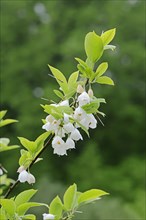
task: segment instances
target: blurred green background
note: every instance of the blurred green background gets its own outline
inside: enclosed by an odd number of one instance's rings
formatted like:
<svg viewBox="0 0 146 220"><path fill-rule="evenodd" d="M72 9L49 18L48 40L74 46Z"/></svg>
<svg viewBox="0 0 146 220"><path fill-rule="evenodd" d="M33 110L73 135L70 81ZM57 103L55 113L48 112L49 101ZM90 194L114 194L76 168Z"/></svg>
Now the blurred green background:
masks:
<svg viewBox="0 0 146 220"><path fill-rule="evenodd" d="M1 132L1 136L10 137L12 144L19 144L17 136L23 136L29 139L34 140L37 136L43 132L41 119L47 117L39 105L47 103L41 97L48 99L58 100L53 93L53 89L59 88L54 79L48 76L50 72L47 66L48 63L59 69L67 76L72 72L76 70L76 62L73 57L79 57L85 60L84 43L84 38L87 33L94 30L98 34L109 29L116 27L117 31L113 44L117 46L116 51L105 51L102 61L109 61L109 73L115 81L115 87L102 85L94 88L95 96L106 98L107 104L102 106L102 110L107 114L104 120L104 127L99 123L98 128L90 132L91 139L88 139L84 133L84 142L78 142L75 150L70 151L67 157L60 157L53 155L51 145L43 155L44 160L36 165L32 169L32 173L36 176L37 182L33 187L39 189L35 200L48 203L57 194L62 195L66 187L75 182L77 183L80 191L86 190L90 188L100 188L110 193L110 196L104 198L92 206L86 207L84 214L78 214L75 219L101 220L106 219L116 220L120 219L143 220L145 215L144 212L145 189L144 185L145 179L144 161L145 145L145 111L144 107L145 95L145 77L144 73L145 69L144 57L145 47L145 1L141 0L58 0L1 0L1 108L8 110L7 117L11 118L18 119L19 123L4 127ZM1 161L9 172L10 178L17 178L16 170L18 166L19 150L4 152ZM17 193L22 190L31 187L26 184L22 184L16 189ZM39 220L40 213L46 211L41 208L36 211Z"/></svg>

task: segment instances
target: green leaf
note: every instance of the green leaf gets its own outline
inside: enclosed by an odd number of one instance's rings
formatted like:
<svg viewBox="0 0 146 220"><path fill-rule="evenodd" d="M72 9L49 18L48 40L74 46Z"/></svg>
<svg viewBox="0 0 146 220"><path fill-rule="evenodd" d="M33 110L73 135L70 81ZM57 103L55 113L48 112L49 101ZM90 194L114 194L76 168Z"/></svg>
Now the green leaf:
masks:
<svg viewBox="0 0 146 220"><path fill-rule="evenodd" d="M55 220L57 220L61 218L63 209L63 205L60 198L58 197L60 196L56 196L51 203L49 209L49 213L53 214L54 216L55 214Z"/></svg>
<svg viewBox="0 0 146 220"><path fill-rule="evenodd" d="M64 204L65 209L69 211L70 210L74 207L76 196L77 188L76 184L74 184L70 186L66 191L63 198Z"/></svg>
<svg viewBox="0 0 146 220"><path fill-rule="evenodd" d="M1 143L0 144L0 152L7 151L19 148L20 146L17 145L7 146Z"/></svg>
<svg viewBox="0 0 146 220"><path fill-rule="evenodd" d="M57 69L49 65L48 65L51 71L56 79L56 80L62 89L65 95L68 91L68 88L67 81L65 77L62 73L60 73L62 72Z"/></svg>
<svg viewBox="0 0 146 220"><path fill-rule="evenodd" d="M102 32L101 38L103 42L104 46L110 43L113 39L115 35L116 31L115 27L114 29L111 29L103 33Z"/></svg>
<svg viewBox="0 0 146 220"><path fill-rule="evenodd" d="M25 214L28 210L28 209L32 207L42 206L46 206L49 207L47 205L43 203L31 202L28 202L24 203L20 205L17 207L17 212L19 216L20 214L20 216Z"/></svg>
<svg viewBox="0 0 146 220"><path fill-rule="evenodd" d="M21 152L21 157L19 159L19 165L22 166L22 165L26 167L27 168L31 162L33 158L30 152L27 151L22 149Z"/></svg>
<svg viewBox="0 0 146 220"><path fill-rule="evenodd" d="M0 120L4 117L7 112L7 110L2 110L4 111L0 111Z"/></svg>
<svg viewBox="0 0 146 220"><path fill-rule="evenodd" d="M92 189L90 190L89 190L81 194L78 198L78 202L79 204L84 203L88 203L92 202L96 200L101 196L110 194L106 192L101 190L96 189Z"/></svg>
<svg viewBox="0 0 146 220"><path fill-rule="evenodd" d="M26 190L22 192L15 198L15 202L16 206L17 207L22 204L28 202L37 191L38 190L31 189L30 190Z"/></svg>
<svg viewBox="0 0 146 220"><path fill-rule="evenodd" d="M18 137L18 138L23 146L29 151L33 153L34 152L36 147L36 143L34 141L30 141L27 139L23 137Z"/></svg>
<svg viewBox="0 0 146 220"><path fill-rule="evenodd" d="M82 107L84 111L88 114L91 114L96 113L98 108L99 108L100 104L99 102L92 102L83 106Z"/></svg>
<svg viewBox="0 0 146 220"><path fill-rule="evenodd" d="M0 203L8 214L12 217L15 213L16 208L15 203L12 199L2 199L1 198Z"/></svg>
<svg viewBox="0 0 146 220"><path fill-rule="evenodd" d="M96 71L95 77L98 76L99 77L103 75L106 71L108 67L108 63L106 62L102 62L104 63L101 63L98 67Z"/></svg>
<svg viewBox="0 0 146 220"><path fill-rule="evenodd" d="M102 56L103 52L103 43L100 36L99 36L94 32L90 32L86 35L85 40L85 50L86 54L90 61L92 61L94 63Z"/></svg>
<svg viewBox="0 0 146 220"><path fill-rule="evenodd" d="M114 85L114 82L113 81L110 77L104 76L100 77L99 76L96 80L97 83L103 84Z"/></svg>
<svg viewBox="0 0 146 220"><path fill-rule="evenodd" d="M64 99L64 95L58 90L53 90L56 95L63 100Z"/></svg>
<svg viewBox="0 0 146 220"><path fill-rule="evenodd" d="M23 220L28 220L26 219L31 220L36 220L36 216L32 214L27 214L29 215L25 215L23 218Z"/></svg>
<svg viewBox="0 0 146 220"><path fill-rule="evenodd" d="M36 149L35 150L37 153L43 148L45 140L46 140L51 133L49 130L48 132L46 132L40 135L35 141L36 145Z"/></svg>
<svg viewBox="0 0 146 220"><path fill-rule="evenodd" d="M1 120L0 123L0 127L10 124L15 122L19 122L17 120L11 119L4 119L6 120Z"/></svg>

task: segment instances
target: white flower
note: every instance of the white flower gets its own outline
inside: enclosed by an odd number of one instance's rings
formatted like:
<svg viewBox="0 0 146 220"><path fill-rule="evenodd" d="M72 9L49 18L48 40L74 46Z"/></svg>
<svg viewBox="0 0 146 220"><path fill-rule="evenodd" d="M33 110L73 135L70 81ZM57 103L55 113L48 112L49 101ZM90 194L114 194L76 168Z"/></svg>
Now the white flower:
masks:
<svg viewBox="0 0 146 220"><path fill-rule="evenodd" d="M87 116L80 121L81 124L88 129L91 128L93 129L97 127L97 121L94 116L93 114L87 114Z"/></svg>
<svg viewBox="0 0 146 220"><path fill-rule="evenodd" d="M65 124L63 127L65 131L67 134L72 132L75 128L72 123L68 122L70 123Z"/></svg>
<svg viewBox="0 0 146 220"><path fill-rule="evenodd" d="M79 94L77 101L79 102L79 106L82 106L91 102L89 101L91 100L89 96L86 92L83 92L80 96Z"/></svg>
<svg viewBox="0 0 146 220"><path fill-rule="evenodd" d="M3 171L0 167L0 176L3 175Z"/></svg>
<svg viewBox="0 0 146 220"><path fill-rule="evenodd" d="M52 146L54 149L54 154L63 155L67 155L66 151L67 149L66 148L66 144L65 143L60 136L55 136L52 142Z"/></svg>
<svg viewBox="0 0 146 220"><path fill-rule="evenodd" d="M91 89L89 89L88 92L89 97L92 98L93 96L93 90Z"/></svg>
<svg viewBox="0 0 146 220"><path fill-rule="evenodd" d="M43 220L54 220L55 219L55 215L51 214L46 214L45 212L43 215Z"/></svg>
<svg viewBox="0 0 146 220"><path fill-rule="evenodd" d="M73 117L77 120L79 121L83 119L87 116L86 112L80 107L79 107L77 108L76 108L74 112L74 116Z"/></svg>
<svg viewBox="0 0 146 220"><path fill-rule="evenodd" d="M66 147L67 151L69 149L74 149L75 148L75 144L73 140L69 137L66 141Z"/></svg>
<svg viewBox="0 0 146 220"><path fill-rule="evenodd" d="M31 184L35 183L35 177L30 173L28 173L27 180L28 183Z"/></svg>
<svg viewBox="0 0 146 220"><path fill-rule="evenodd" d="M18 177L18 180L22 183L26 182L26 181L30 184L36 183L35 182L35 177L31 174L26 171L26 170L22 170L24 171L21 171Z"/></svg>
<svg viewBox="0 0 146 220"><path fill-rule="evenodd" d="M46 117L46 124L45 124L41 127L47 131L55 131L59 128L60 122L61 124L60 120L56 120L53 116L49 115Z"/></svg>
<svg viewBox="0 0 146 220"><path fill-rule="evenodd" d="M81 140L79 139L83 140L83 139L79 131L77 130L79 129L75 129L71 132L70 137L70 138L76 141Z"/></svg>
<svg viewBox="0 0 146 220"><path fill-rule="evenodd" d="M18 177L18 180L22 183L26 182L28 177L28 172L25 170L24 170L21 172L20 173Z"/></svg>
<svg viewBox="0 0 146 220"><path fill-rule="evenodd" d="M61 102L60 101L59 106L69 106L69 100L65 100Z"/></svg>

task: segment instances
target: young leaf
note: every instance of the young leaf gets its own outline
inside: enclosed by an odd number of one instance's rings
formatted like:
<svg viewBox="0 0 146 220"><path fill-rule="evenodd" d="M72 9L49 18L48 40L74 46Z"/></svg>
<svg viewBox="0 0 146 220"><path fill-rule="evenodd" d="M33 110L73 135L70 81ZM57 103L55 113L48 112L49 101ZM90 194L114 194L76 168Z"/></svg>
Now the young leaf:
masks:
<svg viewBox="0 0 146 220"><path fill-rule="evenodd" d="M55 215L55 220L59 220L61 218L63 209L63 205L60 198L58 197L60 196L56 196L51 203L49 208L49 212L54 215Z"/></svg>
<svg viewBox="0 0 146 220"><path fill-rule="evenodd" d="M15 201L16 207L17 207L22 204L28 202L37 191L38 190L31 189L30 190L26 190L17 195L16 199L15 197Z"/></svg>
<svg viewBox="0 0 146 220"><path fill-rule="evenodd" d="M4 117L7 112L7 110L2 110L4 111L0 111L0 120Z"/></svg>
<svg viewBox="0 0 146 220"><path fill-rule="evenodd" d="M103 33L102 32L101 38L103 42L104 46L110 43L113 39L115 35L116 31L115 27L114 29L111 29Z"/></svg>
<svg viewBox="0 0 146 220"><path fill-rule="evenodd" d="M35 141L36 145L36 149L35 150L37 153L43 148L44 144L44 142L48 137L51 133L49 130L48 132L46 132L40 135Z"/></svg>
<svg viewBox="0 0 146 220"><path fill-rule="evenodd" d="M74 184L70 186L66 191L63 198L64 204L65 209L69 211L70 210L73 208L75 202L76 196L77 188L76 184Z"/></svg>
<svg viewBox="0 0 146 220"><path fill-rule="evenodd" d="M1 120L0 123L0 127L10 124L15 122L19 122L17 120L11 119L4 119L6 120Z"/></svg>
<svg viewBox="0 0 146 220"><path fill-rule="evenodd" d="M0 152L11 150L19 148L21 146L16 145L8 146L1 143L0 144Z"/></svg>
<svg viewBox="0 0 146 220"><path fill-rule="evenodd" d="M20 205L17 207L17 212L19 216L20 214L20 216L25 214L28 210L29 209L32 207L42 206L46 206L49 207L47 205L43 203L31 202L28 202L24 203Z"/></svg>
<svg viewBox="0 0 146 220"><path fill-rule="evenodd" d="M32 214L27 214L29 215L25 215L23 218L23 220L36 220L36 216Z"/></svg>
<svg viewBox="0 0 146 220"><path fill-rule="evenodd" d="M0 203L7 213L11 216L13 216L15 213L16 208L15 203L12 199L2 199L1 198Z"/></svg>
<svg viewBox="0 0 146 220"><path fill-rule="evenodd" d="M103 75L106 71L108 67L108 63L106 62L102 62L104 63L101 63L98 67L96 71L95 77L95 79L97 75L98 77Z"/></svg>
<svg viewBox="0 0 146 220"><path fill-rule="evenodd" d="M53 90L56 95L63 100L64 98L63 94L58 90Z"/></svg>
<svg viewBox="0 0 146 220"><path fill-rule="evenodd" d="M109 77L105 76L100 76L102 77L98 77L96 80L97 83L103 84L114 85L114 84L113 80Z"/></svg>
<svg viewBox="0 0 146 220"><path fill-rule="evenodd" d="M99 108L100 104L100 103L96 101L97 102L92 102L81 107L83 108L83 109L87 114L91 114L96 113L98 108Z"/></svg>
<svg viewBox="0 0 146 220"><path fill-rule="evenodd" d="M36 145L34 141L30 141L27 139L23 137L18 137L18 138L23 146L29 151L31 152L35 152L34 151L36 147Z"/></svg>
<svg viewBox="0 0 146 220"><path fill-rule="evenodd" d="M62 73L60 73L62 72L57 69L49 65L48 65L50 69L54 76L55 76L56 80L62 89L65 94L68 90L67 81L65 77Z"/></svg>
<svg viewBox="0 0 146 220"><path fill-rule="evenodd" d="M86 35L85 40L85 50L86 54L90 61L92 61L94 63L102 56L103 52L103 43L101 37L99 36L94 32L90 32Z"/></svg>
<svg viewBox="0 0 146 220"><path fill-rule="evenodd" d="M89 190L81 194L78 198L78 202L79 204L84 203L88 203L92 202L96 200L101 196L109 194L109 193L106 192L101 190L96 189L93 189Z"/></svg>

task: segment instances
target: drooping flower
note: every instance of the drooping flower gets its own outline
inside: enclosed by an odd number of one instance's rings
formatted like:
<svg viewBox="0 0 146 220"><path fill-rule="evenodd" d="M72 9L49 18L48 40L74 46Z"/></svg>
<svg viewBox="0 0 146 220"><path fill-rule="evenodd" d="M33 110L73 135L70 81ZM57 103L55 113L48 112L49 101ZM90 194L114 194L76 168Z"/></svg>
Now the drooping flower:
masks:
<svg viewBox="0 0 146 220"><path fill-rule="evenodd" d="M66 151L67 149L66 150L66 145L63 139L59 136L55 136L52 142L52 146L54 149L54 154L63 155L67 155Z"/></svg>
<svg viewBox="0 0 146 220"><path fill-rule="evenodd" d="M82 136L79 131L79 130L75 128L71 133L70 136L70 138L76 141L81 140L79 139L83 140Z"/></svg>
<svg viewBox="0 0 146 220"><path fill-rule="evenodd" d="M28 182L30 184L36 183L35 182L35 178L32 174L27 172L26 170L22 170L19 174L18 179L21 183Z"/></svg>
<svg viewBox="0 0 146 220"><path fill-rule="evenodd" d="M79 106L82 106L87 104L90 103L91 100L88 94L84 91L80 96L79 94L77 101L79 102Z"/></svg>
<svg viewBox="0 0 146 220"><path fill-rule="evenodd" d="M55 219L55 215L51 214L46 214L45 212L43 215L43 220L54 220Z"/></svg>
<svg viewBox="0 0 146 220"><path fill-rule="evenodd" d="M94 116L93 114L87 114L87 116L80 121L80 125L81 124L85 127L87 128L85 129L93 128L91 129L95 129L97 126L97 121Z"/></svg>
<svg viewBox="0 0 146 220"><path fill-rule="evenodd" d="M72 140L69 136L66 141L66 150L70 149L74 149L75 147L75 142L73 140L73 138Z"/></svg>
<svg viewBox="0 0 146 220"><path fill-rule="evenodd" d="M80 121L86 117L87 115L85 111L80 107L77 107L74 112L74 116L73 114L74 119L75 119L79 121Z"/></svg>

